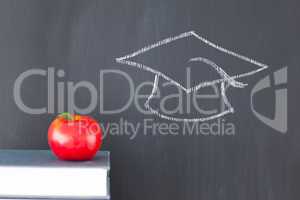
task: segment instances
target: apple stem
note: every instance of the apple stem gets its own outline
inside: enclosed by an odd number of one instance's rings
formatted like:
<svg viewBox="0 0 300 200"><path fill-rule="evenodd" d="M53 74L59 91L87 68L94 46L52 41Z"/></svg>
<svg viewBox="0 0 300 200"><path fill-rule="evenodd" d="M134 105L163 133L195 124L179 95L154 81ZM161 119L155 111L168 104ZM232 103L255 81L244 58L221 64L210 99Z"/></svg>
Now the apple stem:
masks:
<svg viewBox="0 0 300 200"><path fill-rule="evenodd" d="M73 115L67 112L63 112L65 113L62 113L58 116L60 116L68 120L73 120Z"/></svg>

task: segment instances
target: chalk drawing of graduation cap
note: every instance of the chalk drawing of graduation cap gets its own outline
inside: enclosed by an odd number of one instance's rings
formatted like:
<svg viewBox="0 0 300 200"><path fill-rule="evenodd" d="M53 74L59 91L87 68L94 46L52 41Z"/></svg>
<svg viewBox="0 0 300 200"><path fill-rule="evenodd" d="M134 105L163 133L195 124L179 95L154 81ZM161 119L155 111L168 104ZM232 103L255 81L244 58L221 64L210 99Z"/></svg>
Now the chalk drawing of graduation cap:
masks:
<svg viewBox="0 0 300 200"><path fill-rule="evenodd" d="M152 113L162 118L174 121L184 121L201 122L218 118L227 114L234 112L234 109L230 103L226 95L226 86L231 86L237 88L243 88L248 84L238 81L238 80L244 77L251 76L269 67L267 65L245 56L222 47L202 37L193 31L189 31L176 36L167 38L142 48L134 52L118 58L116 58L116 62L151 72L155 75L152 91L147 100L144 106ZM151 107L149 103L156 93L158 89L158 84L160 77L170 82L187 93L195 92L201 88L219 84L222 97L227 109L214 115L206 117L192 118L181 118L175 117L162 113L158 110ZM178 68L176 67L177 70L172 70L174 66L178 66L183 70L185 70L188 63L196 63L205 64L215 71L218 76L207 80L197 80L189 87L185 87L183 82L184 78L180 76L185 73L178 72Z"/></svg>

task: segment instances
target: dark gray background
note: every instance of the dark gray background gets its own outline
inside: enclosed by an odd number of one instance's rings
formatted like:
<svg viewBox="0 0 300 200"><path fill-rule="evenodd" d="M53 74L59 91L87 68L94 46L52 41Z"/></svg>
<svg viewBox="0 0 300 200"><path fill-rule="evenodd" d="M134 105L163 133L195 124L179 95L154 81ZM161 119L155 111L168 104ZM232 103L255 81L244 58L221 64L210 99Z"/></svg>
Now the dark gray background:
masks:
<svg viewBox="0 0 300 200"><path fill-rule="evenodd" d="M161 39L187 31L193 30L225 47L232 49L269 64L271 68L256 76L247 79L248 88L233 93L230 99L236 110L236 114L223 117L236 125L236 134L232 136L169 136L140 134L133 141L127 136L110 136L105 139L103 149L111 151L112 159L111 187L113 199L144 199L243 200L300 200L300 135L297 127L299 107L299 48L300 20L299 1L258 0L244 1L230 0L224 1L210 0L157 0L144 0L38 1L26 0L20 1L0 0L0 111L1 115L0 126L0 147L19 149L47 149L47 127L56 114L31 115L24 113L16 106L13 96L13 87L15 79L25 70L33 68L46 69L50 66L65 70L67 75L62 81L76 81L87 80L99 85L98 73L100 69L120 69L131 75L136 83L153 80L153 74L122 66L114 62L114 58L125 54ZM263 77L284 66L289 66L289 95L288 130L287 134L282 134L261 123L250 110L250 91L254 84ZM128 86L117 77L113 76L107 80L104 94L105 104L110 108L123 105L128 97ZM45 105L47 91L45 79L34 79L25 83L22 95L25 101L35 106ZM121 117L132 122L143 122L144 118L153 118L155 122L169 122L150 115L144 116L132 105L128 110L119 114L111 115L103 115L96 110L91 115L103 123L118 122ZM88 93L82 91L75 96L77 104L83 106L88 103ZM267 97L260 102L260 107L268 107L271 101Z"/></svg>

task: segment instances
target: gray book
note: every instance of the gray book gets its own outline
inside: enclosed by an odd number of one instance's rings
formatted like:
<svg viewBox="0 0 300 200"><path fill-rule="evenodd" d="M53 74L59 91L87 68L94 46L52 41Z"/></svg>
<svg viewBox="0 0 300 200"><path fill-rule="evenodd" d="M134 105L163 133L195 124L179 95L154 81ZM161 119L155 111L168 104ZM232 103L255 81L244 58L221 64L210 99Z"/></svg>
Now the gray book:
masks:
<svg viewBox="0 0 300 200"><path fill-rule="evenodd" d="M102 199L110 199L109 186L109 173L110 167L109 156L109 152L105 151L100 151L92 161L64 161L58 160L49 150L0 150L0 199L10 198L17 199L91 199L95 200Z"/></svg>

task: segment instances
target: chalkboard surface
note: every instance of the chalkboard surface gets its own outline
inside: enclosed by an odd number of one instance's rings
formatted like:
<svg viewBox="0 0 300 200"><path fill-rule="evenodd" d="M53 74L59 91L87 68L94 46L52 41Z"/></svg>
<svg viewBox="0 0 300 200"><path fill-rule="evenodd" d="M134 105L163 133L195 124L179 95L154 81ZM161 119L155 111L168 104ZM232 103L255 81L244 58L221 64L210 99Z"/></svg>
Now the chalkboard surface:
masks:
<svg viewBox="0 0 300 200"><path fill-rule="evenodd" d="M299 1L252 0L248 1L180 0L108 0L73 1L1 0L0 5L0 114L0 149L48 149L47 138L47 128L52 119L61 111L71 110L91 115L102 123L105 138L102 149L111 151L111 185L112 199L139 199L250 200L300 200L300 135L297 127L299 107L299 67L300 25ZM207 121L187 122L166 119L146 109L144 105L151 93L156 74L116 60L167 38L172 38L191 31L220 47L267 65L266 69L238 80L229 77L260 68L255 64L242 64L219 51L199 47L196 40L181 44L184 40L178 40L179 44L168 44L168 48L155 48L149 56L145 54L134 57L131 61L150 66L184 86L189 79L192 87L202 82L220 79L220 74L206 63L194 61L190 58L204 57L215 63L229 75L225 85L234 80L248 85L242 88L232 87L226 90L227 104L220 94L220 83L196 90L202 98L198 101L202 111L211 110L210 117L232 107L235 111ZM157 108L163 102L168 110L176 110L171 115L181 119L202 118L194 107L188 115L185 109L177 108L176 98L164 99L176 91L184 97L180 105L186 105L188 95L184 89L164 78L159 78L160 97L151 100L151 108ZM83 109L94 103L91 109Z"/></svg>

